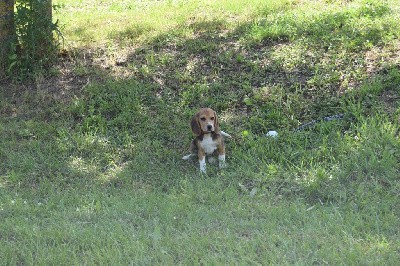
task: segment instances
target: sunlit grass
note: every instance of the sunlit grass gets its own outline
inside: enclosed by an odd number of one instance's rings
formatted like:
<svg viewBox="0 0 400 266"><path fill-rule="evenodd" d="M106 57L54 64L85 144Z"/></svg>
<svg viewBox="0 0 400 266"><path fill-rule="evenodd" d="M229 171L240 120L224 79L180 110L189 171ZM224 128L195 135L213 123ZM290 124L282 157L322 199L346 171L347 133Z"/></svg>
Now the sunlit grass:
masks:
<svg viewBox="0 0 400 266"><path fill-rule="evenodd" d="M144 41L149 40L159 35L173 31L180 28L188 26L192 23L199 21L205 21L222 20L226 21L226 27L236 26L237 24L246 20L261 6L265 5L266 1L255 0L244 3L240 1L199 1L111 1L94 1L75 2L64 0L59 0L54 3L60 6L59 15L54 15L65 25L64 36L68 43L75 46L86 45L92 46L96 43L98 44L111 42L115 40L124 44L136 45ZM277 5L272 3L275 1L270 1L266 4Z"/></svg>

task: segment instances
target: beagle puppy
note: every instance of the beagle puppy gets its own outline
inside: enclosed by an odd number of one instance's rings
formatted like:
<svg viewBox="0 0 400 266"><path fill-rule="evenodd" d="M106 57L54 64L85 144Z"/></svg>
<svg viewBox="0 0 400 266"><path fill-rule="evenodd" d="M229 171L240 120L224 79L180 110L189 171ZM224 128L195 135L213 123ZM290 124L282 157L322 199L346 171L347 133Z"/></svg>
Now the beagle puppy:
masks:
<svg viewBox="0 0 400 266"><path fill-rule="evenodd" d="M202 108L194 115L191 121L191 128L193 133L195 137L191 143L190 148L191 154L183 157L184 161L188 159L192 156L196 154L198 155L200 170L202 173L206 173L206 160L205 162L206 155L210 155L217 151L219 163L219 167L221 168L225 167L225 149L224 140L223 136L230 137L230 135L220 130L217 116L216 112L209 108Z"/></svg>

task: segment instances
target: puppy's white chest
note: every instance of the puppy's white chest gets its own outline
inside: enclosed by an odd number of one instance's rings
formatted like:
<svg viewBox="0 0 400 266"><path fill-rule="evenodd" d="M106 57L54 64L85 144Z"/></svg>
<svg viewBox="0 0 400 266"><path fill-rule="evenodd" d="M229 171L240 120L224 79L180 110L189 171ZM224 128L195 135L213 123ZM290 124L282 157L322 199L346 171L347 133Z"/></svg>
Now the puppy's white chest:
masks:
<svg viewBox="0 0 400 266"><path fill-rule="evenodd" d="M213 140L211 136L209 135L205 135L203 139L200 143L200 145L204 150L206 154L212 154L217 148L217 142Z"/></svg>

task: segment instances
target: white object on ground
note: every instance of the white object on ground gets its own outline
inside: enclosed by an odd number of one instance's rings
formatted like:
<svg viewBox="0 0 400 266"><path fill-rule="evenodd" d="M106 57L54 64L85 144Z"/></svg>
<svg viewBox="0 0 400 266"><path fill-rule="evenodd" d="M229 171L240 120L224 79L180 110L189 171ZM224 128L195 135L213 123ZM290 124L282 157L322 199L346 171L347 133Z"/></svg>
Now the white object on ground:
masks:
<svg viewBox="0 0 400 266"><path fill-rule="evenodd" d="M193 155L194 157L194 154L190 154L182 157L183 160L187 160L191 158Z"/></svg>
<svg viewBox="0 0 400 266"><path fill-rule="evenodd" d="M278 135L279 134L275 131L270 131L265 135L268 137L272 137L276 138Z"/></svg>
<svg viewBox="0 0 400 266"><path fill-rule="evenodd" d="M232 136L227 133L223 131L220 131L221 135L225 137L229 137L229 138Z"/></svg>

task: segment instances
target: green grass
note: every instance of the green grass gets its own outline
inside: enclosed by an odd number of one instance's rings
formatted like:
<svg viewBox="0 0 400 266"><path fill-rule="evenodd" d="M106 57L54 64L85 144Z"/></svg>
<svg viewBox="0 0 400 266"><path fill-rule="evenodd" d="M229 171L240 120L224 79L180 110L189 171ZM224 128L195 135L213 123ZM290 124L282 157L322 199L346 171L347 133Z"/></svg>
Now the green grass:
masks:
<svg viewBox="0 0 400 266"><path fill-rule="evenodd" d="M347 264L396 265L400 258L400 175L399 170L400 60L399 56L400 12L395 1L82 1L56 0L58 7L55 17L63 24L64 48L59 64L53 67L47 76L37 75L34 81L18 84L11 82L0 86L0 260L7 265L31 264L117 264ZM197 162L180 159L187 152L191 137L189 121L198 108L208 106L218 111L223 130L234 136L226 142L228 168L221 170L215 165L208 165L208 175L200 175ZM344 119L318 123L299 132L293 131L302 123L340 113L344 113ZM271 129L280 133L276 140L264 136Z"/></svg>

